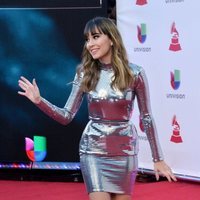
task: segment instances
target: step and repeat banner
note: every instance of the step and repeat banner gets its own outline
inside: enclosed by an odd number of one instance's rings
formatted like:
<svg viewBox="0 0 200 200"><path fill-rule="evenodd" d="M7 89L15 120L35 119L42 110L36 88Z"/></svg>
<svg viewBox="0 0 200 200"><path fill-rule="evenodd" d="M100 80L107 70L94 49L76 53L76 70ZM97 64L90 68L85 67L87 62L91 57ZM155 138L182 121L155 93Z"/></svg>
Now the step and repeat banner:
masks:
<svg viewBox="0 0 200 200"><path fill-rule="evenodd" d="M200 91L197 86L200 85L199 73L200 75L199 60L199 48L200 40L198 36L199 29L200 7L200 2L197 0L161 0L157 1L153 0L117 0L117 25L122 35L130 62L140 65L145 69L149 84L152 110L155 120L160 141L166 162L170 165L177 176L185 178L199 180L200 178L200 161L198 157L200 136L199 132L200 114ZM151 154L147 138L139 124L139 113L136 104L133 119L137 128L140 142L139 165L140 169L150 171L153 169L151 158Z"/></svg>
<svg viewBox="0 0 200 200"><path fill-rule="evenodd" d="M0 1L0 100L0 167L25 167L24 163L37 162L70 162L79 162L78 148L81 135L84 128L88 120L87 107L86 102L83 103L79 112L69 126L64 126L49 118L27 99L17 94L19 89L18 80L22 75L31 80L35 78L39 86L42 96L58 106L63 107L70 93L73 79L75 74L76 68L79 63L84 42L83 31L86 22L90 19L97 15L102 16L107 16L107 6L106 1L98 0L81 0L77 1L49 0L8 0L6 1ZM52 168L48 163L47 168ZM4 163L12 163L8 165Z"/></svg>

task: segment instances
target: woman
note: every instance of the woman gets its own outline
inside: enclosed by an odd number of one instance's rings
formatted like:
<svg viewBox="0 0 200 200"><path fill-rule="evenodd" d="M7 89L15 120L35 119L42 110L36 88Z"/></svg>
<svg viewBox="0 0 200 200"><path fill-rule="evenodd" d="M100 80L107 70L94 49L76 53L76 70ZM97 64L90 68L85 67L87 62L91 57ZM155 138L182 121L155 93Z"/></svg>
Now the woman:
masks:
<svg viewBox="0 0 200 200"><path fill-rule="evenodd" d="M63 108L59 108L42 98L34 78L32 83L22 76L19 81L19 85L23 91L19 91L19 94L25 96L44 112L48 115L62 124L66 125L73 119L80 106L84 95L88 96L87 97L89 116L89 121L83 133L80 143L80 163L83 176L89 195L90 200L130 200L133 187L137 171L137 165L138 143L136 131L132 121L130 120L133 109L133 105L135 97L137 98L142 122L150 144L153 158L156 178L159 179L159 173L167 177L169 181L177 181L171 170L164 161L157 137L156 130L151 113L148 91L148 86L144 71L141 67L128 63L126 52L120 34L115 25L109 18L97 17L88 22L85 27L84 33L86 40L83 50L82 62L77 71L73 84L72 90L67 102Z"/></svg>

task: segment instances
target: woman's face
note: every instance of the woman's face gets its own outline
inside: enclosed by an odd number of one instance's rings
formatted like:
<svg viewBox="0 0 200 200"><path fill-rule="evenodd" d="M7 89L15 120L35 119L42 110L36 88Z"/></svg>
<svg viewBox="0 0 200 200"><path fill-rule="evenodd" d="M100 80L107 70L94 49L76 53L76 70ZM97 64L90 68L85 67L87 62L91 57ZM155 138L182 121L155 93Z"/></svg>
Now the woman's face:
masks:
<svg viewBox="0 0 200 200"><path fill-rule="evenodd" d="M101 33L96 29L97 30L93 33L89 33L89 34L86 40L86 47L89 52L93 58L93 59L97 59L102 63L107 64L111 63L112 47L112 42L106 34Z"/></svg>

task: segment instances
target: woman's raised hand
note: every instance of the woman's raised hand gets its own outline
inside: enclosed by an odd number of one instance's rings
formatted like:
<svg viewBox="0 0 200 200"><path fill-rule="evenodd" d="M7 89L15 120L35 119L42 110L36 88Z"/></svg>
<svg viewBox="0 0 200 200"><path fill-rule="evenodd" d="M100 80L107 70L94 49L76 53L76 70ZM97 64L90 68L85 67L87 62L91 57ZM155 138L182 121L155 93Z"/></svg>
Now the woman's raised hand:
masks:
<svg viewBox="0 0 200 200"><path fill-rule="evenodd" d="M32 81L32 83L27 79L25 77L21 76L18 82L19 86L23 91L18 91L18 95L19 94L26 97L31 101L36 104L40 103L41 99L40 92L35 80L34 78Z"/></svg>

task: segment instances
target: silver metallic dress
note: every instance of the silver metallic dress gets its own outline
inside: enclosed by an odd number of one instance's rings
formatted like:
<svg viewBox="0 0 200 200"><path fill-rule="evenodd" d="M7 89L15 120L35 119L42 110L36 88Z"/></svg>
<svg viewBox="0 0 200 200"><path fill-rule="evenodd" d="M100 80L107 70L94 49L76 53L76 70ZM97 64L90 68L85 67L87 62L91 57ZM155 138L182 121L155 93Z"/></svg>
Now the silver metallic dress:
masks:
<svg viewBox="0 0 200 200"><path fill-rule="evenodd" d="M80 157L81 169L88 193L95 192L106 192L122 194L131 194L135 180L137 169L137 164L138 144L137 133L131 118L134 106L135 96L137 99L142 123L150 144L153 160L154 162L163 160L162 152L160 148L154 123L150 108L150 104L148 90L148 85L144 71L141 67L131 64L130 65L135 77L134 85L122 92L116 89L111 88L110 84L113 76L113 71L110 66L102 65L101 68L100 78L96 87L96 90L88 93L81 92L80 85L83 76L75 76L71 93L64 107L65 108L59 108L43 98L41 102L37 105L41 110L54 119L64 125L68 124L74 117L80 106L84 95L88 96L87 97L89 116L89 121L82 135L79 152L80 152Z"/></svg>

